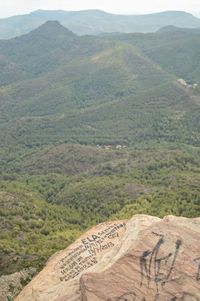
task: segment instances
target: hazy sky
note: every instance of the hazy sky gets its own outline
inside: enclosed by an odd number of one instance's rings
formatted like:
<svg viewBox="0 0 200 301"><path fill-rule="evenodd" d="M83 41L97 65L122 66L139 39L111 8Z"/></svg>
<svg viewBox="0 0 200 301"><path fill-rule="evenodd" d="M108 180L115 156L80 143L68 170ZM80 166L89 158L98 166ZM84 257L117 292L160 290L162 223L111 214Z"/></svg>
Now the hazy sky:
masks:
<svg viewBox="0 0 200 301"><path fill-rule="evenodd" d="M200 13L200 0L0 0L0 17L6 17L8 16L26 13L38 9L54 9L75 10L79 10L93 8L101 9L109 12L122 13L145 13L161 11L166 10L182 10L191 12L196 13Z"/></svg>

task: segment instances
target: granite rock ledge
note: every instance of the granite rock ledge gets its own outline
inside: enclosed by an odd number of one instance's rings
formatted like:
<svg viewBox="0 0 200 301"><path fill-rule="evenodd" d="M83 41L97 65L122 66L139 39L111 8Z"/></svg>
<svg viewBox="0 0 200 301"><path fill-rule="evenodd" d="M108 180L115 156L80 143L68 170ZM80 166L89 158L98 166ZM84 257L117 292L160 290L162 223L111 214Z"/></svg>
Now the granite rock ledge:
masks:
<svg viewBox="0 0 200 301"><path fill-rule="evenodd" d="M181 217L167 216L162 219L145 215L135 215L132 219L102 223L88 231L73 244L66 249L52 256L42 271L24 288L14 301L200 301L200 218L189 219Z"/></svg>

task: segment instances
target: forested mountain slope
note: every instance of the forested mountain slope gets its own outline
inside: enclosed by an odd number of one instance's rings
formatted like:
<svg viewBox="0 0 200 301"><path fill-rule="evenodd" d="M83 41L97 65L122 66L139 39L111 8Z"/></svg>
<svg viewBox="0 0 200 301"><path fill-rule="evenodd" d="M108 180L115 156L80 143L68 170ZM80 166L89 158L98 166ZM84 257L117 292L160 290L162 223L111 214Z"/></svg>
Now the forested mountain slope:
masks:
<svg viewBox="0 0 200 301"><path fill-rule="evenodd" d="M175 74L179 77L183 78L191 82L195 83L200 81L200 30L194 29L181 28L173 27L166 27L156 33L144 34L137 34L117 35L116 38L134 45L138 47L149 57L169 72Z"/></svg>
<svg viewBox="0 0 200 301"><path fill-rule="evenodd" d="M183 87L177 80L176 75L168 72L145 54L139 42L133 44L132 37L126 41L114 38L99 38L91 36L78 37L53 20L27 35L7 41L0 41L0 54L8 66L13 66L12 73L2 77L0 90L1 128L1 148L29 149L54 143L72 142L90 144L111 144L120 144L133 145L146 143L171 142L199 145L199 126L198 119L199 105L198 96L193 98L194 91ZM148 40L149 36L144 35Z"/></svg>

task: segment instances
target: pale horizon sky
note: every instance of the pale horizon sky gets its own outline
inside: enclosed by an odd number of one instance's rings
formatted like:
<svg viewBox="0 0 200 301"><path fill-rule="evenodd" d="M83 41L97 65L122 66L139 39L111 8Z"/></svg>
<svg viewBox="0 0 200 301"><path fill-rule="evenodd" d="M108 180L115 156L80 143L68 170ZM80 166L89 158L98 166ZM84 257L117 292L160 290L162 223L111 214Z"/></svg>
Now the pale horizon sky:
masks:
<svg viewBox="0 0 200 301"><path fill-rule="evenodd" d="M59 9L70 11L82 10L87 9L100 9L109 12L113 13L136 14L143 14L163 11L170 10L177 10L190 12L194 14L200 14L200 0L139 0L97 0L27 0L0 0L0 18L2 18L20 14L25 14L38 9L56 10Z"/></svg>

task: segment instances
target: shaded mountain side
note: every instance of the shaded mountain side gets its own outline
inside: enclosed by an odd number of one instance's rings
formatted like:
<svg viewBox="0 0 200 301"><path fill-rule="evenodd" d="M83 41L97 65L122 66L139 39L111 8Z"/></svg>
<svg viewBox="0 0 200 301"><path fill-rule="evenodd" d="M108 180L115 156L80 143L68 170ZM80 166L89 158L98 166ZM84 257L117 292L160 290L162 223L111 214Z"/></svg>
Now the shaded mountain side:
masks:
<svg viewBox="0 0 200 301"><path fill-rule="evenodd" d="M173 81L175 78L162 71L160 67L156 65L138 51L132 46L119 42L112 42L105 44L103 49L97 47L92 53L86 53L85 55L81 53L75 54L71 57L69 63L67 60L60 66L49 72L45 72L36 78L33 78L2 87L1 92L1 99L2 111L5 115L7 110L11 115L13 110L15 116L26 115L26 111L29 116L41 116L64 112L63 108L57 107L57 112L51 110L51 101L55 105L59 103L68 109L77 108L86 108L92 105L96 105L114 100L121 99L126 96L134 95L152 89L153 84L155 88L170 81L174 87ZM49 109L41 110L37 109L37 105L45 105L45 101L48 105ZM10 104L12 106L11 111L7 109ZM92 38L89 42L96 42ZM148 78L149 74L151 74L151 78ZM33 66L33 72L36 67ZM51 62L51 58L47 59Z"/></svg>
<svg viewBox="0 0 200 301"><path fill-rule="evenodd" d="M182 27L183 28L176 26L171 25L163 27L156 32L161 33L173 31L179 31L179 32L181 31L190 33L194 34L195 33L200 33L200 28L188 28L184 27L186 28Z"/></svg>
<svg viewBox="0 0 200 301"><path fill-rule="evenodd" d="M8 41L0 41L0 51L2 64L4 61L4 72L1 73L0 82L1 85L5 85L14 82L31 78L33 78L52 70L63 64L63 62L70 60L76 48L81 48L79 38L56 21L49 21L33 31L29 34L21 36L22 37L12 39Z"/></svg>
<svg viewBox="0 0 200 301"><path fill-rule="evenodd" d="M149 57L163 68L169 72L192 83L200 83L200 29L192 29L171 27L163 28L163 29L156 33L150 34L138 34L116 35L116 39L128 43L130 43L139 48L143 51L145 55Z"/></svg>
<svg viewBox="0 0 200 301"><path fill-rule="evenodd" d="M92 34L96 34L108 32L153 32L165 26L172 25L180 27L187 27L191 28L200 27L200 19L188 13L179 11L169 11L147 15L116 15L97 10L76 11L72 12L62 11L52 11L38 10L26 15L16 16L3 19L0 19L0 38L5 39L27 33L49 20L58 20L63 25L79 35Z"/></svg>

